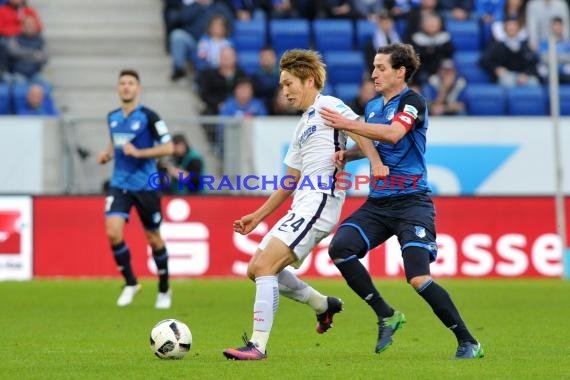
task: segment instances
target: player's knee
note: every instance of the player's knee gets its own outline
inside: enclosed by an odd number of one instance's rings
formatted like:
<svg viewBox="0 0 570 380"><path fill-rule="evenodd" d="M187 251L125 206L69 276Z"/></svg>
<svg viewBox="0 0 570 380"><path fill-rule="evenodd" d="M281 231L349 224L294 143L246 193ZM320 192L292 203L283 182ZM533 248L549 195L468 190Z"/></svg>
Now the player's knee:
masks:
<svg viewBox="0 0 570 380"><path fill-rule="evenodd" d="M112 245L116 245L122 242L123 240L123 235L122 230L113 226L107 226L106 229L106 234L108 239L111 244Z"/></svg>
<svg viewBox="0 0 570 380"><path fill-rule="evenodd" d="M416 276L407 280L410 285L415 289L417 290L421 288L425 283L429 281L431 277L428 275L419 275L421 276Z"/></svg>
<svg viewBox="0 0 570 380"><path fill-rule="evenodd" d="M163 240L158 232L159 231L153 232L146 231L148 232L146 233L148 242L154 252L155 251L161 249L165 245Z"/></svg>
<svg viewBox="0 0 570 380"><path fill-rule="evenodd" d="M336 232L329 246L329 250L328 252L331 259L335 264L351 257L357 257L361 258L366 251L366 245L358 231L350 227L343 227Z"/></svg>

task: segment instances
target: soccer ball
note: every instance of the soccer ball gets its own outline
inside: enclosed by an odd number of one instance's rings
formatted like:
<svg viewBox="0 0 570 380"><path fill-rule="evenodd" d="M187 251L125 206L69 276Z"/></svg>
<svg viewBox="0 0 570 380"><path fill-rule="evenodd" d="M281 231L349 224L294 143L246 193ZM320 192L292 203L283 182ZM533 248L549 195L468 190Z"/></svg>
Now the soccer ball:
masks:
<svg viewBox="0 0 570 380"><path fill-rule="evenodd" d="M158 357L162 359L181 359L189 352L192 342L192 335L188 326L184 323L175 319L168 319L158 322L152 329L150 335L150 346L153 353Z"/></svg>

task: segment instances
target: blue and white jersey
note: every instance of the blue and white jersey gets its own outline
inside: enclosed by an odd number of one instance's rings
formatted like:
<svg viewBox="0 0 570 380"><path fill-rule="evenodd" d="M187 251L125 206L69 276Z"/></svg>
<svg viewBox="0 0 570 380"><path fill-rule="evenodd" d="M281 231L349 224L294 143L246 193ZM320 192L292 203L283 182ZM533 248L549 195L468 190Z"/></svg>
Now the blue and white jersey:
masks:
<svg viewBox="0 0 570 380"><path fill-rule="evenodd" d="M375 183L371 182L369 196L373 198L387 197L420 192L427 192L431 191L428 184L425 158L426 140L426 134L428 126L428 119L426 102L424 97L407 88L384 104L384 96L379 96L374 98L367 103L365 110L365 122L390 125L394 116L400 114L402 119L411 127L403 138L395 144L385 142L373 141L383 163L390 168L390 174L386 180L380 180Z"/></svg>
<svg viewBox="0 0 570 380"><path fill-rule="evenodd" d="M339 99L331 96L318 95L314 102L302 116L296 128L284 161L286 165L301 172L301 178L297 186L295 197L304 192L311 191L323 192L335 196L340 196L344 198L346 192L335 187L337 170L333 162L333 155L337 151L346 149L347 135L343 132L326 126L324 121L319 112L322 107L330 108L339 112L344 116L351 119L359 118L351 109Z"/></svg>
<svg viewBox="0 0 570 380"><path fill-rule="evenodd" d="M148 183L150 175L157 171L156 159L152 158L141 159L127 156L123 153L123 146L129 142L139 149L144 149L169 142L171 138L167 126L155 112L140 104L129 115L124 116L122 109L113 110L108 114L107 121L112 143L114 147L114 168L111 180L111 186L121 189L132 191L150 191L154 190Z"/></svg>

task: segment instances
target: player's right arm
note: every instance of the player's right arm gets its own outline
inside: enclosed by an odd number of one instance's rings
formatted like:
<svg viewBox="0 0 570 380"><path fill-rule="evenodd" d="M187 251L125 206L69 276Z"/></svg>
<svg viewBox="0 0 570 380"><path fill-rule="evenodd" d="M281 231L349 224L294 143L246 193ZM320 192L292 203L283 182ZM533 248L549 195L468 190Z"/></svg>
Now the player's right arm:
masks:
<svg viewBox="0 0 570 380"><path fill-rule="evenodd" d="M113 159L114 153L114 147L112 143L108 143L110 144L106 147L106 149L99 153L97 157L96 158L96 162L99 164L104 164Z"/></svg>
<svg viewBox="0 0 570 380"><path fill-rule="evenodd" d="M294 191L300 178L300 171L288 166L284 178L290 179L287 181L281 181L280 187L270 195L270 196L262 206L252 213L244 216L238 220L234 221L233 226L235 232L245 235L254 230L256 226L285 202ZM283 184L287 187L282 187Z"/></svg>
<svg viewBox="0 0 570 380"><path fill-rule="evenodd" d="M365 137L352 133L348 132L348 134L357 144L359 148L361 157L365 156L369 159L371 167L372 175L382 177L389 175L389 167L385 166L382 161L376 148L371 140Z"/></svg>

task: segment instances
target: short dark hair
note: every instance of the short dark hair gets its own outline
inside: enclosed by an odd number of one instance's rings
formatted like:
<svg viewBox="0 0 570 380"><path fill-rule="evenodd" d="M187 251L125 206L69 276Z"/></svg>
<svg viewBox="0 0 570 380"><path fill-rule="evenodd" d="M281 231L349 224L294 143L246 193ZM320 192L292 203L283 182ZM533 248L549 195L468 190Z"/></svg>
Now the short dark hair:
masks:
<svg viewBox="0 0 570 380"><path fill-rule="evenodd" d="M420 66L421 63L419 55L415 51L413 46L409 44L398 43L383 46L378 49L377 54L385 54L390 55L391 64L393 69L398 69L403 66L406 70L405 77L405 82L409 82Z"/></svg>
<svg viewBox="0 0 570 380"><path fill-rule="evenodd" d="M172 140L173 144L183 144L186 148L188 150L190 149L190 145L184 134L180 133L179 133L172 135Z"/></svg>
<svg viewBox="0 0 570 380"><path fill-rule="evenodd" d="M123 76L131 76L135 78L136 78L137 82L141 83L140 82L140 78L139 75L137 71L133 69L124 69L120 71L119 78L120 78Z"/></svg>

